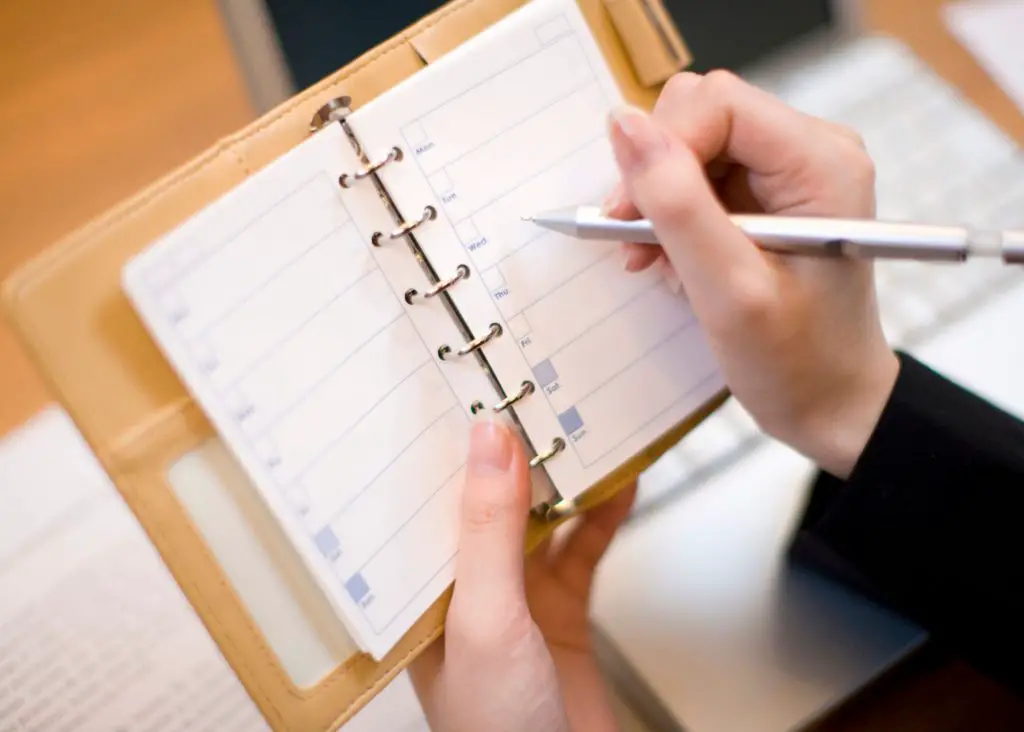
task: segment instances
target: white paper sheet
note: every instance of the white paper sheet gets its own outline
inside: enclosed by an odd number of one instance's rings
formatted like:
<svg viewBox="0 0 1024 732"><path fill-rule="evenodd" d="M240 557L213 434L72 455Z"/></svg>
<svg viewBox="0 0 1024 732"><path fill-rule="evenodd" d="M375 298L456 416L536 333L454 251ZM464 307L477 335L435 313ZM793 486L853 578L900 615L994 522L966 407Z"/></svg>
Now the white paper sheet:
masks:
<svg viewBox="0 0 1024 732"><path fill-rule="evenodd" d="M559 438L567 447L543 466L564 498L577 497L689 415L724 387L722 376L685 297L655 267L642 274L627 274L616 243L575 240L522 220L523 215L561 207L599 202L619 180L607 135L608 113L624 100L615 79L580 10L573 0L543 0L528 3L508 25L494 26L352 117L352 124L369 150L383 150L396 143L412 153L409 161L382 170L383 181L404 205L436 205L440 217L423 228L420 240L431 261L445 274L465 265L472 274L450 292L475 334L500 324L503 335L487 343L485 354L507 393L515 393L528 380L536 390L515 405L516 414L537 451L544 452Z"/></svg>
<svg viewBox="0 0 1024 732"><path fill-rule="evenodd" d="M52 408L0 443L0 729L22 732L86 732L194 730L256 732L267 727L142 532L64 413Z"/></svg>

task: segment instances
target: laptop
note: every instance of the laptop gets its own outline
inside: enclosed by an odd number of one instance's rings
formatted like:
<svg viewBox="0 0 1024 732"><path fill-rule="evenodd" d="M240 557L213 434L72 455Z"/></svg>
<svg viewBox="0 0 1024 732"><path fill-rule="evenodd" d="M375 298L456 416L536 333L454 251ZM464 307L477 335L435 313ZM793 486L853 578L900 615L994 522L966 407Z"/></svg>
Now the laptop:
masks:
<svg viewBox="0 0 1024 732"><path fill-rule="evenodd" d="M642 476L636 509L601 567L595 589L593 621L602 663L619 692L652 730L788 732L808 727L925 643L925 633L819 565L815 556L793 540L814 469L805 459L764 436L741 406L733 400ZM1017 145L897 40L863 33L853 0L663 0L696 58L695 69L728 68L803 110L853 127L863 136L877 167L878 217L1015 228L1024 226L1024 156ZM883 324L891 342L1024 417L1024 382L1014 376L1024 364L1024 341L1007 337L1006 324L1024 319L1024 274L990 261L952 266L899 262L878 264L877 277ZM343 0L219 0L257 111L264 111L364 52L441 4L435 0L392 0L386 4Z"/></svg>

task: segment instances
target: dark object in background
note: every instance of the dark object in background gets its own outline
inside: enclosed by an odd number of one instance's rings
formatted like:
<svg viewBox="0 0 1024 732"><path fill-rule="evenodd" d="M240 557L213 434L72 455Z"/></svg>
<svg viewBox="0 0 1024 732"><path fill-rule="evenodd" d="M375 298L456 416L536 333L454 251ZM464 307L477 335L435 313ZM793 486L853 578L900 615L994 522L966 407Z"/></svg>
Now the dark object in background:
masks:
<svg viewBox="0 0 1024 732"><path fill-rule="evenodd" d="M445 3L438 0L264 0L296 88L306 88L407 27Z"/></svg>
<svg viewBox="0 0 1024 732"><path fill-rule="evenodd" d="M738 71L756 62L807 34L833 24L835 20L829 0L662 0L666 9L672 16L695 60L690 69L702 72L716 68Z"/></svg>
<svg viewBox="0 0 1024 732"><path fill-rule="evenodd" d="M444 4L438 0L264 0L295 88L303 90ZM828 25L833 21L827 0L664 0L664 6L673 17L694 57L693 70L704 71L713 68L740 69L805 34Z"/></svg>

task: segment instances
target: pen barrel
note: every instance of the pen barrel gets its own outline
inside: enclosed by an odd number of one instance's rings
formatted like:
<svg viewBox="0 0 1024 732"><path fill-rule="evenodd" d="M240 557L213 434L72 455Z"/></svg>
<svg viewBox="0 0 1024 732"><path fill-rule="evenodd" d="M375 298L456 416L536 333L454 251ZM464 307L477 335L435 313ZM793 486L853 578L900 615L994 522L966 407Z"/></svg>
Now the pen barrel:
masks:
<svg viewBox="0 0 1024 732"><path fill-rule="evenodd" d="M658 245L659 241L649 221L643 219L637 220L619 220L581 216L576 219L574 235L584 239L631 242Z"/></svg>
<svg viewBox="0 0 1024 732"><path fill-rule="evenodd" d="M1003 233L1002 248L1002 254L1004 261L1008 264L1024 264L1024 231L1008 231Z"/></svg>
<svg viewBox="0 0 1024 732"><path fill-rule="evenodd" d="M741 231L763 249L777 253L821 257L962 262L971 257L1000 256L1007 264L1024 264L1024 231L978 232L966 227L869 220L787 216L734 214L729 218ZM583 239L660 244L650 220L616 220L603 217L598 208L586 207L577 210L574 215L551 216L543 222L548 228Z"/></svg>
<svg viewBox="0 0 1024 732"><path fill-rule="evenodd" d="M811 256L842 256L856 258L931 260L936 261L964 261L968 255L970 231L963 227L937 226L919 224L819 218L733 215L732 220L745 234L765 249L775 252Z"/></svg>

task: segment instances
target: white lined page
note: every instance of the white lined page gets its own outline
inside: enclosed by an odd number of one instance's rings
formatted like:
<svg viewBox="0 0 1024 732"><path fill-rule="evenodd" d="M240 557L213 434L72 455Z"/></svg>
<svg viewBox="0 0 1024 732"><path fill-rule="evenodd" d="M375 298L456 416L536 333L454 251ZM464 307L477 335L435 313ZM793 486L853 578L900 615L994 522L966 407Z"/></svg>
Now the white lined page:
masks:
<svg viewBox="0 0 1024 732"><path fill-rule="evenodd" d="M525 379L535 383L538 391L516 405L516 411L537 451L545 450L557 436L566 441L567 450L545 464L555 486L565 498L578 495L692 413L724 387L723 379L686 301L655 271L626 274L616 244L577 241L521 221L522 214L599 201L618 180L606 133L607 113L622 97L574 0L535 0L516 13L514 20L491 28L417 75L416 82L400 87L351 120L368 149L385 150L397 142L410 153L406 161L382 171L387 187L401 202L433 203L442 215L424 228L419 241L443 275L466 263L473 274L453 289L453 297L477 334L496 321L504 333L484 349L507 392L514 392Z"/></svg>
<svg viewBox="0 0 1024 732"><path fill-rule="evenodd" d="M379 658L389 650L450 584L456 547L458 504L468 441L469 406L475 398L494 399L494 392L479 367L442 370L436 345L459 339L455 324L445 312L408 306L401 294L422 275L411 252L404 247L372 247L372 232L395 227L371 187L342 190L337 176L356 167L355 155L339 127L332 125L265 169L129 263L124 275L125 288L157 342L260 491L333 606L361 647Z"/></svg>

